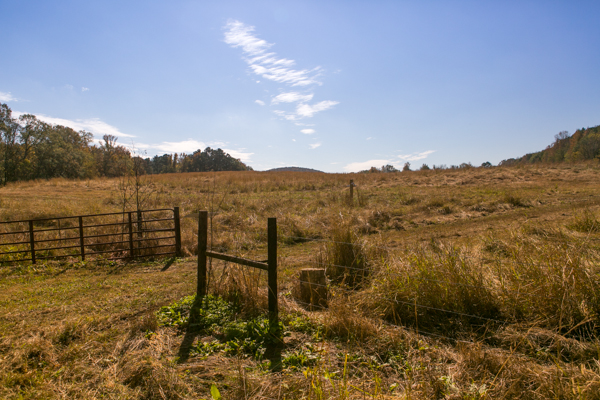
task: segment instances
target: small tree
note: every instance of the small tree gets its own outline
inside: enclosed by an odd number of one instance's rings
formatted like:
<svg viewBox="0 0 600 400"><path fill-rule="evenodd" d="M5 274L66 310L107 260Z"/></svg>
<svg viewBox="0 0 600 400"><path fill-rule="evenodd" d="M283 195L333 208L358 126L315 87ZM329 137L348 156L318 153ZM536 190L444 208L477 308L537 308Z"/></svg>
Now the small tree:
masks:
<svg viewBox="0 0 600 400"><path fill-rule="evenodd" d="M121 194L121 202L123 214L129 208L135 208L137 217L138 236L141 237L143 231L141 210L148 207L152 197L155 193L154 187L150 183L146 174L145 167L145 161L142 157L145 153L140 154L132 142L131 150L132 158L125 160L128 164L123 167L125 170L125 174L119 177L118 188Z"/></svg>
<svg viewBox="0 0 600 400"><path fill-rule="evenodd" d="M425 163L421 166L420 170L423 171L430 170L430 167L426 164Z"/></svg>
<svg viewBox="0 0 600 400"><path fill-rule="evenodd" d="M402 171L404 172L411 171L410 166L410 162L406 162L403 167Z"/></svg>

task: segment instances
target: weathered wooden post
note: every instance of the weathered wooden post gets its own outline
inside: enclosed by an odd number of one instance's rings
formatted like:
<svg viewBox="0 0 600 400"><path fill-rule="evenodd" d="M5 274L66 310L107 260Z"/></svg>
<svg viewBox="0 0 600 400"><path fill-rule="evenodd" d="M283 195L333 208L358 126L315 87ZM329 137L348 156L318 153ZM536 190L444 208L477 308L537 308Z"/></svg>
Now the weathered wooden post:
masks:
<svg viewBox="0 0 600 400"><path fill-rule="evenodd" d="M32 264L36 264L35 249L34 230L33 224L33 220L29 220L29 226L30 246Z"/></svg>
<svg viewBox="0 0 600 400"><path fill-rule="evenodd" d="M85 260L85 256L84 239L83 220L83 219L82 215L78 217L79 225L80 247L80 251L81 259L83 261Z"/></svg>
<svg viewBox="0 0 600 400"><path fill-rule="evenodd" d="M208 211L199 211L198 238L198 255L197 278L197 292L196 301L206 295L207 291L207 257L206 253L207 249L208 225Z"/></svg>
<svg viewBox="0 0 600 400"><path fill-rule="evenodd" d="M269 319L271 331L276 337L280 337L278 314L278 300L277 277L277 218L268 218L268 297Z"/></svg>
<svg viewBox="0 0 600 400"><path fill-rule="evenodd" d="M350 188L350 199L352 202L353 198L353 189L355 185L352 179L351 178L349 186Z"/></svg>
<svg viewBox="0 0 600 400"><path fill-rule="evenodd" d="M181 244L181 237L180 220L179 207L174 207L174 220L175 238L176 256L178 257L182 257Z"/></svg>
<svg viewBox="0 0 600 400"><path fill-rule="evenodd" d="M132 212L128 212L128 221L129 241L129 248L130 258L134 259L135 255L134 248L133 233L133 229Z"/></svg>

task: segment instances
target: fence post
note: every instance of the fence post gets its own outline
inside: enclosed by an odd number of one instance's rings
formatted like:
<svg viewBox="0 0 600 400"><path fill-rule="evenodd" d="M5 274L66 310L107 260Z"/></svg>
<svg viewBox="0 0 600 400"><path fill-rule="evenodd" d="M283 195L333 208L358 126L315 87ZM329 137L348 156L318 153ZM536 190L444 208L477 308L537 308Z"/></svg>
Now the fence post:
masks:
<svg viewBox="0 0 600 400"><path fill-rule="evenodd" d="M207 249L208 225L208 211L199 211L198 236L198 255L197 278L197 300L205 296L207 292L206 283L207 285L207 257L206 253Z"/></svg>
<svg viewBox="0 0 600 400"><path fill-rule="evenodd" d="M83 224L83 218L84 217L80 216L78 217L79 221L79 225L80 245L80 250L81 260L84 261L85 259L84 237Z"/></svg>
<svg viewBox="0 0 600 400"><path fill-rule="evenodd" d="M32 264L36 264L34 239L34 235L33 220L29 220L29 228L30 242L30 246L31 254Z"/></svg>
<svg viewBox="0 0 600 400"><path fill-rule="evenodd" d="M177 258L182 256L181 245L181 239L180 220L179 207L174 207L174 218L175 240L176 254Z"/></svg>
<svg viewBox="0 0 600 400"><path fill-rule="evenodd" d="M354 199L353 198L353 190L355 185L352 179L351 178L349 186L350 188L350 200Z"/></svg>
<svg viewBox="0 0 600 400"><path fill-rule="evenodd" d="M129 240L129 246L130 258L134 259L135 255L134 250L133 233L133 229L132 212L128 212L128 220Z"/></svg>
<svg viewBox="0 0 600 400"><path fill-rule="evenodd" d="M270 327L273 334L278 337L280 336L278 314L278 300L277 277L277 218L268 218L268 302Z"/></svg>

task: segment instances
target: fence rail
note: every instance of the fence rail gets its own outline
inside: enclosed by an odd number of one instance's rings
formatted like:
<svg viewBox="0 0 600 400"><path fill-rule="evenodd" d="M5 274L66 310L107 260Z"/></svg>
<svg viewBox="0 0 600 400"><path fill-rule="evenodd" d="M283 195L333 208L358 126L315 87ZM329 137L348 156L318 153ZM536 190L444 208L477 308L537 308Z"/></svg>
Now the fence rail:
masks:
<svg viewBox="0 0 600 400"><path fill-rule="evenodd" d="M171 209L157 209L58 217L0 222L0 264L28 261L34 264L40 259L79 258L83 261L87 257L97 255L111 255L110 260L139 258L162 255L170 255L181 256L181 240L179 208L175 207Z"/></svg>
<svg viewBox="0 0 600 400"><path fill-rule="evenodd" d="M268 275L268 298L269 320L271 333L276 337L280 337L281 333L279 329L278 304L277 269L277 222L276 218L268 218L267 230L268 244L268 259L265 261L256 261L207 250L208 234L208 211L199 211L198 239L197 297L200 298L207 294L207 258L214 258L255 268L267 271Z"/></svg>

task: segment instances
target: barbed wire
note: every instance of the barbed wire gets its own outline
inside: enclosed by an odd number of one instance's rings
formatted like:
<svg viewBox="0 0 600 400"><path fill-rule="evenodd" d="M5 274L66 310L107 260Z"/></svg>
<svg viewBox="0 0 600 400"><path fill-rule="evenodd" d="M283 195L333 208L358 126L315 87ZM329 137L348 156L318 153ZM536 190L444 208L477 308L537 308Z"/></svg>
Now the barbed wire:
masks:
<svg viewBox="0 0 600 400"><path fill-rule="evenodd" d="M473 318L495 322L503 324L507 322L491 318L483 317L471 314L468 314L451 310L428 306L414 302L408 302L390 298L383 296L378 297L401 304L405 304L406 305L419 307L442 312L449 313L466 317Z"/></svg>
<svg viewBox="0 0 600 400"><path fill-rule="evenodd" d="M347 266L340 265L329 263L323 263L315 261L308 261L307 264L324 266L341 268L348 269L363 271L369 271L373 269L371 268L362 268Z"/></svg>
<svg viewBox="0 0 600 400"><path fill-rule="evenodd" d="M296 303L304 305L310 307L316 307L321 309L328 310L328 307L323 306L316 304L312 304L304 302L298 299L294 298L293 301Z"/></svg>
<svg viewBox="0 0 600 400"><path fill-rule="evenodd" d="M427 309L449 313L466 317L489 321L496 322L503 324L506 322L496 319L469 314L464 313L452 310L429 306L422 304L415 302L417 301L411 302L403 301L375 294L379 298L395 302L399 304L403 304L408 305L414 307L426 308ZM354 293L355 291L346 288L334 287L323 284L315 283L298 279L294 280L302 283L306 283L312 286L322 287L329 288L333 288L348 293Z"/></svg>
<svg viewBox="0 0 600 400"><path fill-rule="evenodd" d="M337 241L326 239L312 238L302 237L283 235L279 234L278 236L280 237L297 240L300 242L316 242L331 243L348 245L353 246L365 246L366 244ZM398 248L389 247L383 246L371 245L367 245L372 248L376 248L388 250L398 250Z"/></svg>
<svg viewBox="0 0 600 400"><path fill-rule="evenodd" d="M421 335L435 337L457 342L460 342L470 344L475 344L475 341L470 341L464 340L442 335L427 331L417 328L410 328L406 326L394 324L389 322L382 319L378 320L383 324L396 329L409 329L413 330L415 334ZM312 304L304 302L294 297L293 302L308 307L313 308L318 308L325 311L330 311L329 307L324 306L317 304Z"/></svg>
<svg viewBox="0 0 600 400"><path fill-rule="evenodd" d="M490 289L489 287L478 285L474 285L466 284L455 282L439 280L414 276L406 276L410 280L416 280L420 281L433 282L443 284L450 284L448 285L467 287L478 289ZM363 268L349 267L335 264L321 263L313 261L309 261L305 263L310 265L329 266L333 266L339 268L347 268L355 270L368 271L372 271L372 268ZM523 294L527 294L517 290L505 288L502 288L502 290L514 293ZM397 275L400 273L393 272Z"/></svg>
<svg viewBox="0 0 600 400"><path fill-rule="evenodd" d="M497 258L493 258L489 259L485 257L465 254L459 254L455 257L460 261L469 259L485 263L501 262L505 263L507 262L512 264L518 262L515 260L501 260ZM303 238L291 236L280 235L284 237L302 239L306 241L314 241L330 243L344 244L354 246L365 246L365 245L356 243L344 242L322 239ZM373 268L360 268L324 263L319 264L321 265L328 265L342 268L346 268L360 270L370 270ZM561 268L563 266L534 263L535 266L551 269ZM366 246L382 249L398 251L403 249L390 247L366 245ZM461 284L449 282L443 282L445 283L465 286L468 284ZM512 292L519 292L511 289L503 289ZM486 287L471 285L473 287L485 288ZM401 259L402 263L407 261ZM318 264L314 262L310 262L308 263ZM417 279L426 279L424 278L414 278ZM519 265L523 265L522 261Z"/></svg>

